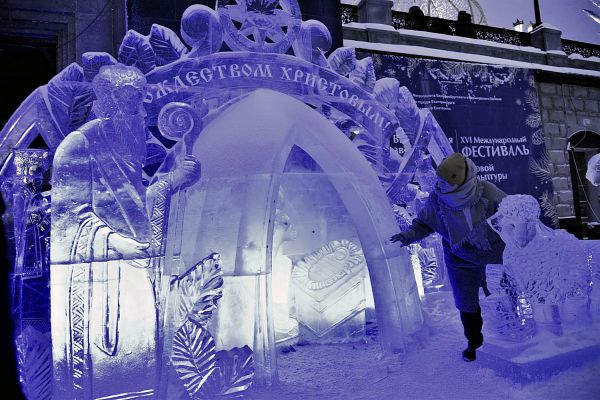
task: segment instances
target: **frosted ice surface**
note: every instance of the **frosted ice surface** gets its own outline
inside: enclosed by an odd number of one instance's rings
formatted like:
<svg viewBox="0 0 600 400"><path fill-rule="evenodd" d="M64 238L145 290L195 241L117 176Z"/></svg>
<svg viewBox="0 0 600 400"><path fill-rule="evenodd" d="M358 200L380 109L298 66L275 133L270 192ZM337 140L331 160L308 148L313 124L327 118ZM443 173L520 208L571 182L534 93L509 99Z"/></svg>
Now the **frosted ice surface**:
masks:
<svg viewBox="0 0 600 400"><path fill-rule="evenodd" d="M142 167L145 156L146 134L142 101L145 95L145 78L136 68L117 65L102 67L93 81L95 95L94 110L98 118L83 125L66 137L57 150L53 166L53 204L51 260L52 333L55 380L54 395L61 398L92 398L130 392L142 393L152 391L157 377L155 355L157 339L156 323L160 289L159 266L164 250L163 241L166 199L183 184L176 182L199 179L199 170L193 167L175 171L147 189L142 182Z"/></svg>
<svg viewBox="0 0 600 400"><path fill-rule="evenodd" d="M408 252L398 250L384 241L398 229L389 201L404 200L409 217L425 199L434 171L425 151L437 162L450 148L432 114L418 109L409 91L395 80L375 80L371 58L357 60L354 48L339 48L326 58L332 39L326 27L318 21L302 21L297 1L218 1L219 12L197 4L187 9L182 18L181 41L173 31L155 24L147 36L129 30L116 58L106 53L85 53L81 65L72 64L28 98L8 124L6 145L26 144L36 129L55 153L53 165L51 275L52 338L56 397L90 399L114 396L207 397L206 389L192 383L202 372L185 370L186 366L223 366L208 382L215 389L236 370L250 378L255 364L257 382L271 384L276 377L275 340L298 334L298 318L313 336L329 340L328 333L345 332L341 337L364 331L365 303L376 312L381 343L386 354L403 350L424 322ZM349 268L343 261L311 269L307 280L329 284L317 290L296 288L291 273L298 261L334 240L346 244L324 258L340 256L343 249L362 254L361 268ZM25 243L42 244L25 253L24 271L38 274L48 260L43 228L48 222L46 199L36 194L29 217L39 218L36 241L26 236ZM424 241L420 264L426 285L439 281L439 243ZM300 186L286 185L285 168L294 148L303 150L311 179L289 179ZM294 192L297 200L278 201L280 186ZM215 364L202 364L201 358L214 353ZM330 305L318 312L308 311L308 305ZM30 228L19 215L15 226ZM233 52L219 52L224 41ZM371 287L364 289L367 267ZM294 230L305 232L294 239Z"/></svg>
<svg viewBox="0 0 600 400"><path fill-rule="evenodd" d="M487 271L489 289L496 295L488 300L488 306L504 316L497 321L499 331L515 339L521 339L532 334L532 329L526 326L534 323L537 331L548 331L558 335L567 327L582 326L589 324L594 307L589 308L589 300L598 297L594 274L597 268L598 241L581 241L563 230L554 230L545 226L539 221L540 207L535 199L528 195L512 195L506 197L500 205L497 213L489 219L490 224L500 235L506 245L502 265L489 265ZM506 322L511 318L513 322L511 329Z"/></svg>
<svg viewBox="0 0 600 400"><path fill-rule="evenodd" d="M323 343L332 342L340 342L359 338L365 329L365 260L361 250L357 245L346 240L331 242L300 260L294 268L292 278L295 290L295 297L298 321L300 325L300 335L303 340Z"/></svg>

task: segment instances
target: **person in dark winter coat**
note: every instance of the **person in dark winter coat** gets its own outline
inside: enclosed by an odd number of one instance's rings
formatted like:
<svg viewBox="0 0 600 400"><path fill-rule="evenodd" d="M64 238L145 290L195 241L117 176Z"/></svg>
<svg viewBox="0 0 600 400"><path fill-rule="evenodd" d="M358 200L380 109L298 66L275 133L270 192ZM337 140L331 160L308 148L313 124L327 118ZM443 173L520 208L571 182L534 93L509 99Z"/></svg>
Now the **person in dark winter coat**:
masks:
<svg viewBox="0 0 600 400"><path fill-rule="evenodd" d="M481 308L479 306L479 288L483 288L485 295L489 294L485 282L485 265L490 264L501 264L504 244L499 235L490 228L486 220L496 212L499 204L506 194L494 185L477 177L477 168L473 161L459 153L455 153L442 161L436 171L438 180L435 189L408 229L391 237L391 242L399 242L405 246L422 239L435 231L442 236L445 261L456 307L459 311L468 345L463 352L463 360L473 362L476 358L476 350L483 344Z"/></svg>

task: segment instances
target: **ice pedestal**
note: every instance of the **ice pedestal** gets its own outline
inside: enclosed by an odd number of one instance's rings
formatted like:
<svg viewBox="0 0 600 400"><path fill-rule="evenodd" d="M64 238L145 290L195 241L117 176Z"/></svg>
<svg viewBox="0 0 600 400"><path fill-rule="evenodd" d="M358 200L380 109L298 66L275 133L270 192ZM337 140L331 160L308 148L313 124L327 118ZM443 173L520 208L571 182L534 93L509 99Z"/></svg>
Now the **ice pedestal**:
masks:
<svg viewBox="0 0 600 400"><path fill-rule="evenodd" d="M503 257L504 264L489 264L486 271L488 287L493 295L483 301L484 317L487 322L486 342L480 352L481 363L519 382L544 379L567 368L578 365L596 358L600 355L599 323L594 304L597 294L599 241L581 241L562 230L552 230L539 222L540 208L534 197L526 195L510 195L503 199L496 214L487 221L499 233L506 245Z"/></svg>
<svg viewBox="0 0 600 400"><path fill-rule="evenodd" d="M487 336L483 347L478 350L477 361L480 365L491 369L499 375L507 377L516 382L524 384L529 382L546 380L557 373L600 359L600 323L595 324L579 331L565 330L564 335L558 336L548 332L539 334L525 342L513 342Z"/></svg>

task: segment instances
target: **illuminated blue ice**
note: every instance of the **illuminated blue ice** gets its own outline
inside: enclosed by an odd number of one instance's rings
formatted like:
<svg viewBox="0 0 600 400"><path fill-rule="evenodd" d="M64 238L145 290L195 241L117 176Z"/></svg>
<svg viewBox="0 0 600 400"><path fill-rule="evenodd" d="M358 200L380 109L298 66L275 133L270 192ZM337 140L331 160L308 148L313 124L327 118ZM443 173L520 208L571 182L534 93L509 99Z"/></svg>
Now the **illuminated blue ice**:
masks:
<svg viewBox="0 0 600 400"><path fill-rule="evenodd" d="M252 382L268 385L277 383L276 341L300 338L304 332L310 340L324 342L352 340L364 334L367 311L375 311L382 349L386 355L405 351L423 329L423 318L410 253L386 241L398 229L391 204L402 202L414 213L424 200L434 177L433 165L453 151L431 112L419 109L409 91L393 78L376 79L371 58L357 60L353 48L339 48L326 57L332 37L320 21L301 21L296 0L279 0L252 7L252 2L219 2L218 12L198 4L187 9L182 18L181 39L171 30L155 24L147 36L129 30L115 58L107 53L87 53L26 99L2 132L8 145L29 144L39 133L52 153L51 249L36 247L41 259L49 257L54 399L98 399L135 397L198 398L247 389ZM422 268L430 286L441 285L439 244L432 240L422 244ZM47 219L47 197L38 196L35 214ZM18 155L3 159L6 165L15 165ZM29 333L30 340L41 340L37 333ZM224 42L232 51L219 52ZM14 172L4 167L3 177Z"/></svg>

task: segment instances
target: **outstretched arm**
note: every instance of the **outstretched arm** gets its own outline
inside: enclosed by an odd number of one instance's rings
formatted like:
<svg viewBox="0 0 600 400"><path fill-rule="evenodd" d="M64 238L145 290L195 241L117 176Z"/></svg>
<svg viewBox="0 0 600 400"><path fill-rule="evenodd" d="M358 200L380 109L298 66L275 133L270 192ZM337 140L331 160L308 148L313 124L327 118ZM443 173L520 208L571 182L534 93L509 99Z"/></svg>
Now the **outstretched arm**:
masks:
<svg viewBox="0 0 600 400"><path fill-rule="evenodd" d="M408 245L414 242L421 240L435 231L435 220L436 216L429 200L413 221L410 227L406 230L390 237L391 243L399 242L404 246Z"/></svg>

